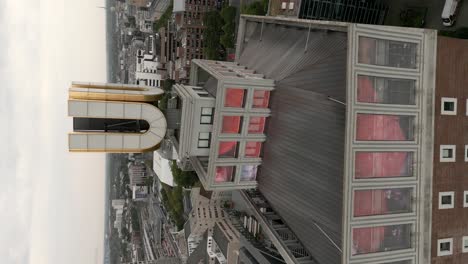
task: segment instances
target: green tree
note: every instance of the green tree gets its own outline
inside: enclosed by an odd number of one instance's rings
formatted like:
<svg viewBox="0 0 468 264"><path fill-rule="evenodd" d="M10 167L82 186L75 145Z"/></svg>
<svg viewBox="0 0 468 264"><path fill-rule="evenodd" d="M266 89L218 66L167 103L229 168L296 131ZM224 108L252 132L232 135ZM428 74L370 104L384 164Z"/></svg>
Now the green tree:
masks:
<svg viewBox="0 0 468 264"><path fill-rule="evenodd" d="M192 187L197 181L198 183L198 178L197 174L193 171L182 171L177 165L176 161L173 161L171 165L171 171L173 175L174 179L174 181L178 186L185 187Z"/></svg>
<svg viewBox="0 0 468 264"><path fill-rule="evenodd" d="M128 22L130 27L135 27L136 25L136 18L133 16L129 16L128 18Z"/></svg>
<svg viewBox="0 0 468 264"><path fill-rule="evenodd" d="M175 80L171 79L168 79L164 80L162 85L162 89L167 92L172 91L172 87L175 83Z"/></svg>
<svg viewBox="0 0 468 264"><path fill-rule="evenodd" d="M234 48L235 30L235 20L237 11L236 8L231 6L226 6L228 7L224 7L221 11L221 16L225 25L222 28L223 32L224 32L222 36L220 38L220 42L223 46L223 47L227 49L230 48Z"/></svg>
<svg viewBox="0 0 468 264"><path fill-rule="evenodd" d="M153 30L154 32L158 32L159 29L166 26L169 19L171 18L173 10L173 4L171 0L171 3L167 8L160 18L160 19L156 21L153 25Z"/></svg>
<svg viewBox="0 0 468 264"><path fill-rule="evenodd" d="M241 7L241 12L242 14L255 15L263 16L266 15L268 7L268 0L260 0L262 1L257 1L252 3L248 5L245 5Z"/></svg>
<svg viewBox="0 0 468 264"><path fill-rule="evenodd" d="M204 52L207 59L214 60L221 60L224 56L224 51L222 47L220 42L220 38L223 33L222 28L223 24L223 20L219 12L216 11L206 12L204 19L204 25L206 26L205 30L203 34L204 42Z"/></svg>
<svg viewBox="0 0 468 264"><path fill-rule="evenodd" d="M440 35L450 37L464 39L468 39L468 27L463 27L453 31L446 31L448 30L439 31L439 33Z"/></svg>
<svg viewBox="0 0 468 264"><path fill-rule="evenodd" d="M140 226L138 212L136 208L134 207L132 207L131 210L131 219L132 229L136 231L140 231Z"/></svg>

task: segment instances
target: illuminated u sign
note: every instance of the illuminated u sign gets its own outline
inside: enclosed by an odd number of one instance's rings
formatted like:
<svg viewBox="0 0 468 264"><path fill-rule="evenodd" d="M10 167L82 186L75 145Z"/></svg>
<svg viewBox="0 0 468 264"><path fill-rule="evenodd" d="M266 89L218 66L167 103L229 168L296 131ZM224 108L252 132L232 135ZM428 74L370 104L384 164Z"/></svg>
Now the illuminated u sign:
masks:
<svg viewBox="0 0 468 264"><path fill-rule="evenodd" d="M167 124L163 113L156 107L150 103L157 101L164 92L158 88L143 86L115 84L83 83L74 82L69 90L68 115L73 117L73 133L69 133L69 152L97 152L120 153L139 153L157 150L166 132Z"/></svg>

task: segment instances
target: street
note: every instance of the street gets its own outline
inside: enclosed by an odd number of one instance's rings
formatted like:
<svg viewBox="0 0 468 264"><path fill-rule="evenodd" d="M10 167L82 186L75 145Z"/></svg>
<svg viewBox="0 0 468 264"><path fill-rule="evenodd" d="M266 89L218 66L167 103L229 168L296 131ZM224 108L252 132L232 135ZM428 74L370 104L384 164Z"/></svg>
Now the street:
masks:
<svg viewBox="0 0 468 264"><path fill-rule="evenodd" d="M441 16L445 1L446 0L383 0L383 2L389 6L389 11L385 23L387 25L400 26L400 13L404 10L411 7L416 7L427 8L425 28L428 28L440 30L454 30L461 27L468 27L468 2L463 2L460 4L458 12L456 16L456 23L451 27L446 27L442 25Z"/></svg>

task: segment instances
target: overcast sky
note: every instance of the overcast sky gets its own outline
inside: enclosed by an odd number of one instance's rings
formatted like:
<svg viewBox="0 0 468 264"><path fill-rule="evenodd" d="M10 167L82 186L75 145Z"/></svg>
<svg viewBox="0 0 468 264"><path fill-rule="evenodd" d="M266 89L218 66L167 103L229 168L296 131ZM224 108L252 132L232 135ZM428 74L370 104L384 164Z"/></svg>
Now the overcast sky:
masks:
<svg viewBox="0 0 468 264"><path fill-rule="evenodd" d="M0 206L0 256L2 264L21 263L41 264L70 263L101 263L103 254L104 209L104 154L67 153L67 133L71 131L71 119L67 117L67 89L71 81L106 81L105 26L105 11L95 7L104 5L104 0L0 0L0 116L1 124L0 173L1 177Z"/></svg>

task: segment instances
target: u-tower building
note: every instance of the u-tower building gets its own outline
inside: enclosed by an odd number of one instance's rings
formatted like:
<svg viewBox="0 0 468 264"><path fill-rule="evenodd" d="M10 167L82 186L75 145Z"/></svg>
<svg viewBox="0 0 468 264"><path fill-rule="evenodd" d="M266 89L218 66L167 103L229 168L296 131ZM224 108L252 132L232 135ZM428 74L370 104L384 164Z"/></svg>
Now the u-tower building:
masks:
<svg viewBox="0 0 468 264"><path fill-rule="evenodd" d="M287 263L362 263L385 264L468 263L468 139L465 135L468 122L468 41L438 37L436 30L392 27L268 17L242 16L239 27L235 62L192 60L189 86L175 85L180 113L180 119L172 137L177 147L180 166L194 168L206 190L238 190L251 206L264 233L268 235ZM101 103L91 107L94 99L84 102L70 94L69 114L76 117L108 118L110 113L117 119L146 120L145 132L117 134L78 132L70 136L70 150L118 150L122 152L155 148L164 135L166 124L160 111L142 103L132 103L133 115L123 116L127 111L122 101ZM77 119L75 129L86 132L91 124L79 124ZM99 126L118 125L114 122Z"/></svg>

